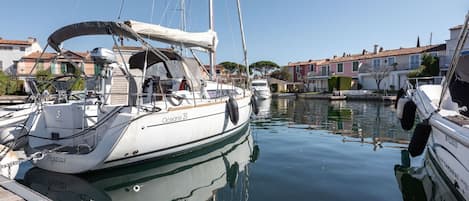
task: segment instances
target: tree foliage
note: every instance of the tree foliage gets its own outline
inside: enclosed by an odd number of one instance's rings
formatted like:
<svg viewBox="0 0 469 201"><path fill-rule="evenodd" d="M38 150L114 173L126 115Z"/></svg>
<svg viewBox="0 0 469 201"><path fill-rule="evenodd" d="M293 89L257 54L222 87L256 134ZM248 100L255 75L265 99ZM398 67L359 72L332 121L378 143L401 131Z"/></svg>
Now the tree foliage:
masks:
<svg viewBox="0 0 469 201"><path fill-rule="evenodd" d="M53 77L52 74L49 69L46 70L37 70L36 73L36 79L38 83L38 89L41 94L44 90L48 89L48 91L54 90L53 89L49 82L51 81Z"/></svg>
<svg viewBox="0 0 469 201"><path fill-rule="evenodd" d="M261 61L259 61L251 64L250 66L249 64L250 69L251 69L255 70L259 72L264 76L269 72L273 70L279 69L280 67L279 65L274 62L265 60Z"/></svg>
<svg viewBox="0 0 469 201"><path fill-rule="evenodd" d="M288 70L288 67L284 67L286 66L282 67L273 72L272 72L270 76L273 78L275 78L281 80L288 81L290 77L290 74Z"/></svg>
<svg viewBox="0 0 469 201"><path fill-rule="evenodd" d="M227 61L225 61L218 64L222 66L227 70L228 70L232 73L233 72L246 72L246 66L244 66L244 65L233 62Z"/></svg>
<svg viewBox="0 0 469 201"><path fill-rule="evenodd" d="M439 58L428 54L424 54L422 58L422 62L419 68L413 71L408 74L408 77L425 77L438 76L440 71L439 64Z"/></svg>

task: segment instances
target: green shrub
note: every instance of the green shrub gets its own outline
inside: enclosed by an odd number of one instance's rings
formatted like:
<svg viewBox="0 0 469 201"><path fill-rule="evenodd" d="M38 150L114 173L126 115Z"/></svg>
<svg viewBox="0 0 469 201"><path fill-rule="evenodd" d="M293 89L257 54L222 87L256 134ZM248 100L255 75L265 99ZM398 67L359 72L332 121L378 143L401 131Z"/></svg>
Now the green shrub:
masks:
<svg viewBox="0 0 469 201"><path fill-rule="evenodd" d="M5 95L7 91L7 89L9 82L9 78L4 72L0 70L0 95Z"/></svg>
<svg viewBox="0 0 469 201"><path fill-rule="evenodd" d="M351 77L341 76L333 76L328 79L328 83L329 91L331 92L334 90L332 89L341 90L349 90L351 87L352 79Z"/></svg>

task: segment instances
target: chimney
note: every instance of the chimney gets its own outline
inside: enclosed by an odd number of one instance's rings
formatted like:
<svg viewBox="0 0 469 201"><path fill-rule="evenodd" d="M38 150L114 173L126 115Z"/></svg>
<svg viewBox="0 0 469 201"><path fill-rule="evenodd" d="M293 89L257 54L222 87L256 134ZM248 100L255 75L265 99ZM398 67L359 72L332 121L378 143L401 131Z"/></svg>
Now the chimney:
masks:
<svg viewBox="0 0 469 201"><path fill-rule="evenodd" d="M376 43L374 46L374 49L373 53L375 54L379 53L377 52L378 50L378 46Z"/></svg>
<svg viewBox="0 0 469 201"><path fill-rule="evenodd" d="M333 59L337 58L336 54L335 56L334 54Z"/></svg>
<svg viewBox="0 0 469 201"><path fill-rule="evenodd" d="M345 57L346 55L346 53L344 51L342 57Z"/></svg>
<svg viewBox="0 0 469 201"><path fill-rule="evenodd" d="M419 48L420 46L420 44L419 35L417 39L417 43L416 47Z"/></svg>
<svg viewBox="0 0 469 201"><path fill-rule="evenodd" d="M379 52L381 52L385 49L382 47L381 47L379 48Z"/></svg>
<svg viewBox="0 0 469 201"><path fill-rule="evenodd" d="M362 51L362 55L365 55L367 53L366 49L363 49Z"/></svg>
<svg viewBox="0 0 469 201"><path fill-rule="evenodd" d="M33 37L29 37L28 36L27 41L31 43L36 42L37 39Z"/></svg>

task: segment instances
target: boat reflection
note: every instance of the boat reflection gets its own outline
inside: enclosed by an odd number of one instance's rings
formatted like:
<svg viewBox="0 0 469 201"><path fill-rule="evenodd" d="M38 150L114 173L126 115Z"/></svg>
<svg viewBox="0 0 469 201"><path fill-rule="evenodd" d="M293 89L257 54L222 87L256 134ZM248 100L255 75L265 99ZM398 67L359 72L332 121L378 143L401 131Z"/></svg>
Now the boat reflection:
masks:
<svg viewBox="0 0 469 201"><path fill-rule="evenodd" d="M130 167L99 171L78 176L56 173L34 168L27 172L22 183L54 200L218 200L219 197L223 197L223 192L240 191L235 193L240 196L239 200L248 199L249 178L248 163L256 161L260 149L254 144L249 125L242 132L218 144L200 150L176 157L144 163Z"/></svg>
<svg viewBox="0 0 469 201"><path fill-rule="evenodd" d="M445 176L440 173L439 168L431 156L427 153L424 160L424 165L421 167L408 167L408 165L395 165L394 170L397 182L401 191L402 195L404 201L424 200L440 200L449 201L464 200L454 188L447 184Z"/></svg>
<svg viewBox="0 0 469 201"><path fill-rule="evenodd" d="M316 130L326 130L333 134L342 135L344 142L356 142L369 144L373 144L375 150L386 146L402 148L407 146L409 139L410 133L400 128L395 116L394 108L381 102L347 101L336 101L305 99L273 99L272 107L272 120L288 121L288 127L292 128ZM382 144L385 142L389 144Z"/></svg>
<svg viewBox="0 0 469 201"><path fill-rule="evenodd" d="M260 120L267 120L271 118L271 105L272 99L270 98L266 99L257 99L257 106L259 110L258 114L254 116L254 119L259 121Z"/></svg>

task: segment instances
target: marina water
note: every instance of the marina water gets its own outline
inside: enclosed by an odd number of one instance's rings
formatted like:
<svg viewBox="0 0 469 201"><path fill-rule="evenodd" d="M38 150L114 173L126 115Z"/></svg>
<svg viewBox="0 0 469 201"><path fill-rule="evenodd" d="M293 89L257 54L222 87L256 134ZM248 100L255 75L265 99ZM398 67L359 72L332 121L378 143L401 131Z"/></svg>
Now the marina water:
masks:
<svg viewBox="0 0 469 201"><path fill-rule="evenodd" d="M127 167L95 172L79 175L67 175L49 172L24 165L17 178L18 181L55 200L225 200L404 200L395 173L395 166L401 163L401 151L406 148L412 133L402 130L396 117L393 105L380 102L311 100L288 98L275 98L258 102L260 113L252 120L251 125L238 134L220 143L181 156L132 165Z"/></svg>

